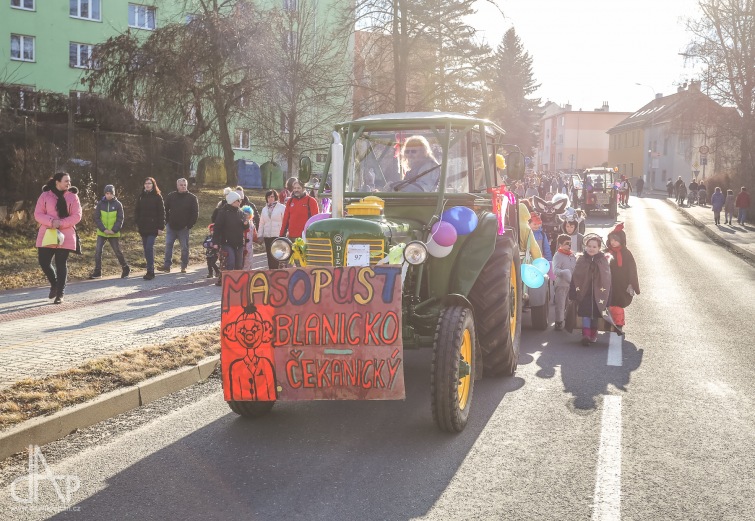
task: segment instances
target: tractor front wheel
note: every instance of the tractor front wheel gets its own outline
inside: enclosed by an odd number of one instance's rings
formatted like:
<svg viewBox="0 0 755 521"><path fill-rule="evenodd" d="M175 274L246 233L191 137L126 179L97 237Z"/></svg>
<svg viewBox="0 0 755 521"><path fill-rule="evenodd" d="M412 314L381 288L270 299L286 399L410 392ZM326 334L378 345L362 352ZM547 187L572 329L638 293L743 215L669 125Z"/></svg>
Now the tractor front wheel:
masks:
<svg viewBox="0 0 755 521"><path fill-rule="evenodd" d="M476 338L473 314L470 309L459 306L453 306L442 309L435 334L431 372L431 398L433 419L441 430L449 432L461 432L467 424L474 388L475 354Z"/></svg>
<svg viewBox="0 0 755 521"><path fill-rule="evenodd" d="M255 418L263 416L271 411L276 401L227 401L228 405L233 412L245 418Z"/></svg>

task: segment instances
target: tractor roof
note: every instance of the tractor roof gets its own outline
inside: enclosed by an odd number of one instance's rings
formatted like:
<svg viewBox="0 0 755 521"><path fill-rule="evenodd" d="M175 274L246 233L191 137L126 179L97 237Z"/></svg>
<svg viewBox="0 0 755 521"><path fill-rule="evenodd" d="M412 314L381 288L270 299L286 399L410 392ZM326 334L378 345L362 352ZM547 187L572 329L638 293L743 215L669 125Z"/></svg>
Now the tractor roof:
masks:
<svg viewBox="0 0 755 521"><path fill-rule="evenodd" d="M504 133L506 132L491 121L457 113L445 112L404 112L400 113L391 113L366 116L355 120L338 124L339 128L363 124L373 129L382 129L386 130L399 129L414 129L431 126L444 126L449 123L454 127L468 127L481 124L488 128Z"/></svg>

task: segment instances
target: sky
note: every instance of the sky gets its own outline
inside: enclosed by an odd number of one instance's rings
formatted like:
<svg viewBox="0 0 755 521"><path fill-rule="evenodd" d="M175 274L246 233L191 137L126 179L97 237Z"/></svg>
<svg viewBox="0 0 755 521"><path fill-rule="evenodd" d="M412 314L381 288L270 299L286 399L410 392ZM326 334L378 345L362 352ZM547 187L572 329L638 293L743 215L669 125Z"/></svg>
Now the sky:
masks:
<svg viewBox="0 0 755 521"><path fill-rule="evenodd" d="M560 105L571 103L573 110L593 111L607 101L611 112L634 112L650 101L654 92L666 95L676 92L678 85L698 75L703 67L678 55L692 38L682 22L697 13L697 0L493 0L503 12L503 17L496 8L483 0L479 0L477 13L469 23L479 30L489 45L495 49L506 30L513 26L525 50L532 57L534 78L541 86L535 94L543 103L549 100Z"/></svg>

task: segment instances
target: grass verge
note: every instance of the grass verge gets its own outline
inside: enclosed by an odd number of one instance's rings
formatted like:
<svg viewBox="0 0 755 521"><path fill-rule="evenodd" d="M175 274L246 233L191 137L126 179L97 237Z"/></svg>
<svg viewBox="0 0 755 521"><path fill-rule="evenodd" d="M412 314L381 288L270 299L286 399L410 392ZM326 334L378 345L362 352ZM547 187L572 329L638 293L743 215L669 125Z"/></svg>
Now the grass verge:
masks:
<svg viewBox="0 0 755 521"><path fill-rule="evenodd" d="M219 328L215 327L207 331L196 332L162 344L148 346L123 352L109 357L91 360L80 366L45 378L23 380L0 392L0 430L32 418L53 413L65 407L81 403L113 390L134 385L151 377L185 366L196 365L201 359L220 353Z"/></svg>

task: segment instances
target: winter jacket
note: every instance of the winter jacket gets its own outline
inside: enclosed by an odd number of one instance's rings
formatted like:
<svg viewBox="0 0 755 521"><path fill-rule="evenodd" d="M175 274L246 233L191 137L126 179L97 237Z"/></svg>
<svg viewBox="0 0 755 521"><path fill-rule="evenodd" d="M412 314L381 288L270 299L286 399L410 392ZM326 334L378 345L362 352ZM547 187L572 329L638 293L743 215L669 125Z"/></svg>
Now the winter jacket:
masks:
<svg viewBox="0 0 755 521"><path fill-rule="evenodd" d="M568 255L557 251L553 258L553 272L555 276L555 287L569 287L572 279L572 275L576 265L576 256L572 253Z"/></svg>
<svg viewBox="0 0 755 521"><path fill-rule="evenodd" d="M266 205L261 208L260 215L260 221L258 233L260 238L276 238L281 230L283 218L285 211L286 205L278 202L277 201L272 210Z"/></svg>
<svg viewBox="0 0 755 521"><path fill-rule="evenodd" d="M213 244L220 246L229 246L235 248L242 247L245 243L245 232L249 225L245 218L243 211L232 205L228 204L219 209L213 229Z"/></svg>
<svg viewBox="0 0 755 521"><path fill-rule="evenodd" d="M570 286L569 298L578 302L577 314L581 317L598 318L608 318L607 306L611 290L611 276L609 262L604 253L599 252L593 256L583 254L578 257Z"/></svg>
<svg viewBox="0 0 755 521"><path fill-rule="evenodd" d="M735 205L738 208L742 208L746 209L750 207L751 200L750 197L750 193L742 191L738 194L736 198Z"/></svg>
<svg viewBox="0 0 755 521"><path fill-rule="evenodd" d="M157 235L159 230L164 230L165 226L165 212L163 198L153 190L151 191L142 191L136 204L135 212L137 229L142 236Z"/></svg>
<svg viewBox="0 0 755 521"><path fill-rule="evenodd" d="M320 212L316 199L308 195L305 195L299 198L293 196L285 203L285 210L279 236L283 237L287 236L291 239L301 238L306 222L312 216Z"/></svg>
<svg viewBox="0 0 755 521"><path fill-rule="evenodd" d="M628 290L631 285L634 294L640 294L636 263L631 252L623 246L621 249L622 266L618 266L618 256L615 254L611 256L609 264L611 275L611 292L609 305L625 308L632 302L633 296Z"/></svg>
<svg viewBox="0 0 755 521"><path fill-rule="evenodd" d="M733 213L735 204L735 196L732 194L727 194L724 207L725 207L725 211L729 213Z"/></svg>
<svg viewBox="0 0 755 521"><path fill-rule="evenodd" d="M198 218L198 201L195 195L190 192L182 192L174 191L167 195L165 199L165 217L166 223L172 229L177 231L186 228L191 229L195 224Z"/></svg>
<svg viewBox="0 0 755 521"><path fill-rule="evenodd" d="M713 211L720 212L723 208L725 203L726 197L723 193L719 191L720 192L714 192L711 197L710 201Z"/></svg>
<svg viewBox="0 0 755 521"><path fill-rule="evenodd" d="M112 200L108 201L104 196L97 204L94 211L94 222L98 229L97 235L109 238L120 237L120 231L122 227L124 219L124 213L122 204L114 196ZM108 235L103 231L110 230L114 233Z"/></svg>
<svg viewBox="0 0 755 521"><path fill-rule="evenodd" d="M540 247L544 257L549 261L553 260L549 242L545 233L542 228L533 232L533 236L536 241Z"/></svg>
<svg viewBox="0 0 755 521"><path fill-rule="evenodd" d="M36 243L36 247L42 247L42 243L46 230L54 227L52 225L54 219L60 219L60 223L59 230L64 234L64 242L57 247L68 250L76 251L75 225L79 223L82 217L82 211L79 199L77 195L78 191L77 187L72 187L64 193L64 198L67 204L69 216L61 219L60 218L56 207L58 198L49 188L45 187L36 204L34 215L36 220L40 225L38 232Z"/></svg>

